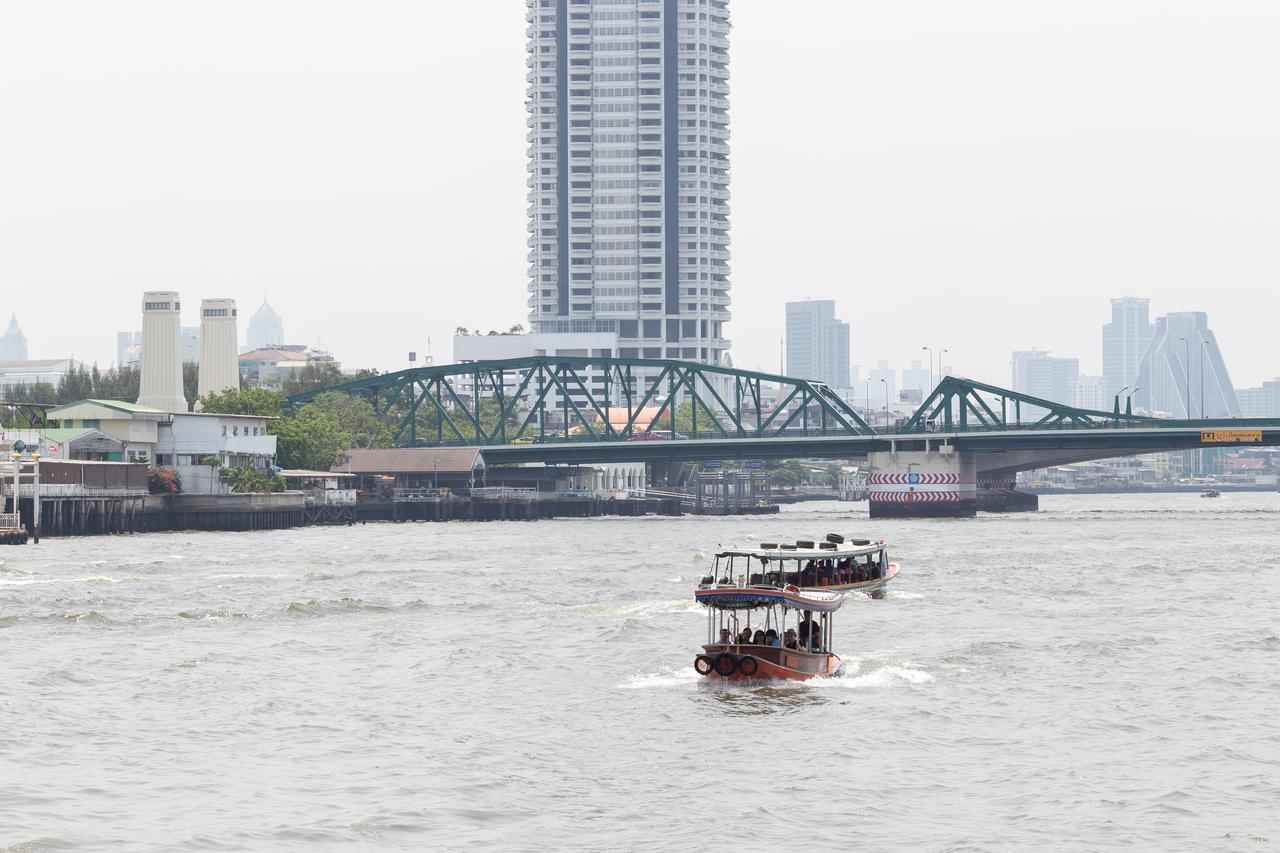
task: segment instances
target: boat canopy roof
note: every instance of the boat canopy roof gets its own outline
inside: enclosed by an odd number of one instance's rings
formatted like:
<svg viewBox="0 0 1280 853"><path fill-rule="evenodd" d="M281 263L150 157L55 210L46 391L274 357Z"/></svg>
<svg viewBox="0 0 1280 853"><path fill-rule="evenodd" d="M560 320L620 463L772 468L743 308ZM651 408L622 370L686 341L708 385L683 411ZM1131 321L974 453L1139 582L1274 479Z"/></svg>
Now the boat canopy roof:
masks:
<svg viewBox="0 0 1280 853"><path fill-rule="evenodd" d="M877 553L887 546L884 539L870 541L866 540L857 540L861 545L848 542L838 544L813 542L811 547L803 548L791 545L773 544L768 547L752 548L728 548L716 554L717 558L736 557L752 557L770 560L789 560L842 559L850 557L865 556Z"/></svg>
<svg viewBox="0 0 1280 853"><path fill-rule="evenodd" d="M840 608L844 600L844 595L840 593L805 591L795 591L766 587L710 586L695 590L695 600L706 606L721 609L740 610L778 606L822 613L832 613Z"/></svg>

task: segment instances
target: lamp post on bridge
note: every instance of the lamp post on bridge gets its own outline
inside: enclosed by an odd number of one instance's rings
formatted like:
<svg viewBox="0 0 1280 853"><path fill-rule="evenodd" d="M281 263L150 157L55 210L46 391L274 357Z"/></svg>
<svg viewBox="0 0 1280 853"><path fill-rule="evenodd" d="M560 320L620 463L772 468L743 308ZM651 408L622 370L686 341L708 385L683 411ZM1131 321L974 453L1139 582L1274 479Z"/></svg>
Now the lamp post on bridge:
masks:
<svg viewBox="0 0 1280 853"><path fill-rule="evenodd" d="M931 393L935 386L933 370L934 358L933 347L923 346L920 348L929 352L929 362L930 384L929 392Z"/></svg>
<svg viewBox="0 0 1280 853"><path fill-rule="evenodd" d="M1131 416L1132 414L1131 397L1139 391L1142 386L1135 386L1129 393L1126 398L1126 415Z"/></svg>
<svg viewBox="0 0 1280 853"><path fill-rule="evenodd" d="M884 384L885 398L885 428L888 429L890 423L889 414L889 387L886 379L881 377L880 381Z"/></svg>
<svg viewBox="0 0 1280 853"><path fill-rule="evenodd" d="M942 372L942 367L943 355L950 350L946 348L941 348L938 354L938 379L939 383L943 379Z"/></svg>
<svg viewBox="0 0 1280 853"><path fill-rule="evenodd" d="M1118 420L1120 413L1119 399L1130 386L1126 385L1121 388L1115 396L1114 403L1114 411L1118 422Z"/></svg>

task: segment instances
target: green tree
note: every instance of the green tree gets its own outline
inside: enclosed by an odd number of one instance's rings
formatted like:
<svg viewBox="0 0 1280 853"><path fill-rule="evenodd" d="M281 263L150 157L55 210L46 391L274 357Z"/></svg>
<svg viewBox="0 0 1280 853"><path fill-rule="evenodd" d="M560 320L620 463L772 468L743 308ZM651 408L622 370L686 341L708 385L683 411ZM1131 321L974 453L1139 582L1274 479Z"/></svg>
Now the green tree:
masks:
<svg viewBox="0 0 1280 853"><path fill-rule="evenodd" d="M244 388L240 389L229 389L225 391L207 395L200 400L203 412L225 414L255 415L273 417L279 417L284 413L285 398L283 394L263 388Z"/></svg>
<svg viewBox="0 0 1280 853"><path fill-rule="evenodd" d="M362 398L338 392L327 392L319 395L299 411L313 410L323 412L333 418L347 437L348 447L352 446L359 435L361 447L389 447L391 443L391 433L387 426L378 416L370 403Z"/></svg>
<svg viewBox="0 0 1280 853"><path fill-rule="evenodd" d="M220 479L231 487L232 491L238 493L263 493L283 491L285 487L284 478L277 475L270 475L254 468L245 466L241 467L225 468L220 471Z"/></svg>
<svg viewBox="0 0 1280 853"><path fill-rule="evenodd" d="M184 396L186 399L188 412L190 411L198 396L198 384L199 370L198 365L192 362L184 362L182 367Z"/></svg>
<svg viewBox="0 0 1280 853"><path fill-rule="evenodd" d="M793 488L808 480L808 472L798 459L785 459L783 460L773 460L767 463L766 467L770 471L772 482L781 486Z"/></svg>
<svg viewBox="0 0 1280 853"><path fill-rule="evenodd" d="M312 470L328 470L339 455L350 446L350 436L334 416L320 409L304 406L292 415L272 424L277 438L277 463L284 468L296 468Z"/></svg>
<svg viewBox="0 0 1280 853"><path fill-rule="evenodd" d="M295 376L287 376L282 385L283 393L288 396L321 389L346 381L339 368L331 362L310 362Z"/></svg>

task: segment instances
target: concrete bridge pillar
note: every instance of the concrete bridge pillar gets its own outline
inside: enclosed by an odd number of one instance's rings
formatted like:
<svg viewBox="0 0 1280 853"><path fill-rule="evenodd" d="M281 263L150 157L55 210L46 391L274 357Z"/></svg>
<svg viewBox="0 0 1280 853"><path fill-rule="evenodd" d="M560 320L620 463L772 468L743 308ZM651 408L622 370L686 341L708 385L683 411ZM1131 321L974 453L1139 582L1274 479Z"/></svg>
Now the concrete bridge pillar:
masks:
<svg viewBox="0 0 1280 853"><path fill-rule="evenodd" d="M977 468L975 455L956 451L953 447L944 446L923 451L894 451L869 453L869 500L870 518L974 517L977 510Z"/></svg>

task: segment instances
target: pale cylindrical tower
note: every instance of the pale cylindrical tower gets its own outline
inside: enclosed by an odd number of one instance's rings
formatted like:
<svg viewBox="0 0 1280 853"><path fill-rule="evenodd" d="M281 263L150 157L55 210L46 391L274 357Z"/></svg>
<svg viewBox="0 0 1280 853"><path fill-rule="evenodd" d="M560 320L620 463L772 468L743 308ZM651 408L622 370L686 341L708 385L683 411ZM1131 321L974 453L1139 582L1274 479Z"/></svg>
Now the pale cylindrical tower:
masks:
<svg viewBox="0 0 1280 853"><path fill-rule="evenodd" d="M189 409L184 394L181 356L180 304L178 292L156 291L143 294L143 328L139 405L167 412L185 412Z"/></svg>
<svg viewBox="0 0 1280 853"><path fill-rule="evenodd" d="M201 304L201 327L198 395L202 397L230 389L239 389L238 321L235 301L231 299L204 299Z"/></svg>

